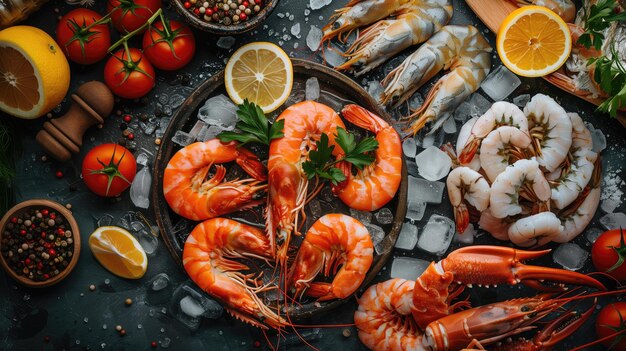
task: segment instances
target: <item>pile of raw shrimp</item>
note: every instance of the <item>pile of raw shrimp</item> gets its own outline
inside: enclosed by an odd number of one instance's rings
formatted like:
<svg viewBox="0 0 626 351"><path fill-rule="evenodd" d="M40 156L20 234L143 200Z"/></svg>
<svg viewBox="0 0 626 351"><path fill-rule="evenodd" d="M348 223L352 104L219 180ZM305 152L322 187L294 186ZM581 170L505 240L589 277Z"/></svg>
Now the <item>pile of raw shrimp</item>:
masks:
<svg viewBox="0 0 626 351"><path fill-rule="evenodd" d="M466 122L459 132L456 149L458 167L451 171L447 179L447 185L450 201L454 208L458 232L463 233L469 224L471 211L476 210L480 212L479 226L498 240L508 240L522 247L540 246L552 241L562 243L572 240L584 230L591 220L599 204L601 164L599 155L591 149L593 145L591 134L578 114L567 113L553 98L537 93L522 110L515 105L504 101L494 103L487 112Z"/></svg>

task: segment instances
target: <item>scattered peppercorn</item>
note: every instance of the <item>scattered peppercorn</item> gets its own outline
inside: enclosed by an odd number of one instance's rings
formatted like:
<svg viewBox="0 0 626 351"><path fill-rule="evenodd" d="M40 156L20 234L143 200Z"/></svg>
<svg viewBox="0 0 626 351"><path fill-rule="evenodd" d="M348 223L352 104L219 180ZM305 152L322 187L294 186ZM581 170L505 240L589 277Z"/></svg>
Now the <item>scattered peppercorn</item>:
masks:
<svg viewBox="0 0 626 351"><path fill-rule="evenodd" d="M123 120L125 121L123 122L130 123L132 121L132 117L129 115L124 115Z"/></svg>
<svg viewBox="0 0 626 351"><path fill-rule="evenodd" d="M345 328L344 330L343 328L342 335L347 338L351 336L351 330L347 328Z"/></svg>
<svg viewBox="0 0 626 351"><path fill-rule="evenodd" d="M129 133L127 136L128 139L130 140L134 140L134 136L135 137L133 133Z"/></svg>
<svg viewBox="0 0 626 351"><path fill-rule="evenodd" d="M126 331L125 329L121 329L119 332L120 336L124 336L126 335Z"/></svg>
<svg viewBox="0 0 626 351"><path fill-rule="evenodd" d="M262 9L264 4L262 0L249 0L245 1L237 0L208 0L204 1L198 0L179 0L183 5L183 7L199 18L207 22L215 22L227 26L241 23L247 21Z"/></svg>
<svg viewBox="0 0 626 351"><path fill-rule="evenodd" d="M259 348L261 346L261 342L257 340L255 340L253 344L253 345L255 348Z"/></svg>
<svg viewBox="0 0 626 351"><path fill-rule="evenodd" d="M125 300L125 304L128 306L132 305L133 302L131 298L126 298Z"/></svg>
<svg viewBox="0 0 626 351"><path fill-rule="evenodd" d="M94 284L90 284L92 285L89 285L89 289L90 291L94 291L96 290L96 286Z"/></svg>
<svg viewBox="0 0 626 351"><path fill-rule="evenodd" d="M156 348L157 347L157 343L156 341L152 341L150 345L151 345L152 348Z"/></svg>
<svg viewBox="0 0 626 351"><path fill-rule="evenodd" d="M117 330L115 331L119 331L118 332L122 330L123 329L121 325L116 325L115 329Z"/></svg>
<svg viewBox="0 0 626 351"><path fill-rule="evenodd" d="M60 178L59 179L63 178L64 175L62 171L58 170L55 174L56 178Z"/></svg>

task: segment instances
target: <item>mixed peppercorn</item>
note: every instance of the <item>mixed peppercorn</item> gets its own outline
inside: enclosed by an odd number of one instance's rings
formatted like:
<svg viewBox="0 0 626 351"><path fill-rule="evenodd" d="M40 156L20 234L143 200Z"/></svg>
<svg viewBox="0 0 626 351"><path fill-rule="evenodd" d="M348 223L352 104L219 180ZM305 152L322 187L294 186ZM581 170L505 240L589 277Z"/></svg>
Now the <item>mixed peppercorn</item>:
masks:
<svg viewBox="0 0 626 351"><path fill-rule="evenodd" d="M219 23L225 25L231 25L240 23L248 20L262 9L264 5L263 0L182 0L184 8L193 13L198 17L208 22Z"/></svg>
<svg viewBox="0 0 626 351"><path fill-rule="evenodd" d="M1 250L2 257L8 265L17 275L25 277L34 281L45 281L61 273L69 264L73 255L74 247L73 234L69 225L61 215L52 210L44 208L45 209L31 209L12 217L3 230Z"/></svg>

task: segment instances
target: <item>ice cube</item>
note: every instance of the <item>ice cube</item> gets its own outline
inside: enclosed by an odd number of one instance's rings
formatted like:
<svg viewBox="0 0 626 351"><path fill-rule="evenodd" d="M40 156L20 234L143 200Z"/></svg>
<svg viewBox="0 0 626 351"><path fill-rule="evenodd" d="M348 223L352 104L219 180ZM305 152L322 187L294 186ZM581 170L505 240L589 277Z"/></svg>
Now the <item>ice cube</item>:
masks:
<svg viewBox="0 0 626 351"><path fill-rule="evenodd" d="M408 105L409 109L414 110L418 109L419 108L423 105L424 101L423 96L419 93L414 93L408 101Z"/></svg>
<svg viewBox="0 0 626 351"><path fill-rule="evenodd" d="M148 256L153 255L158 247L158 238L152 235L146 230L141 230L138 234L138 241L140 245Z"/></svg>
<svg viewBox="0 0 626 351"><path fill-rule="evenodd" d="M237 121L237 107L229 98L222 94L209 98L198 111L198 118L207 124L220 126L225 130L233 130Z"/></svg>
<svg viewBox="0 0 626 351"><path fill-rule="evenodd" d="M474 241L474 238L476 231L473 225L473 224L470 223L467 228L463 233L460 233L456 232L453 239L453 242L468 245L472 245Z"/></svg>
<svg viewBox="0 0 626 351"><path fill-rule="evenodd" d="M564 268L568 270L577 271L583 267L589 255L589 254L586 250L582 249L579 245L571 243L565 243L560 245L553 253L553 258L554 262L560 265Z"/></svg>
<svg viewBox="0 0 626 351"><path fill-rule="evenodd" d="M457 108L454 113L453 119L454 118L456 120L464 123L465 122L470 118L470 113L471 111L469 102L463 101Z"/></svg>
<svg viewBox="0 0 626 351"><path fill-rule="evenodd" d="M145 135L150 135L154 133L157 127L157 123L154 121L150 121L150 120L147 122L140 122L140 126L143 131Z"/></svg>
<svg viewBox="0 0 626 351"><path fill-rule="evenodd" d="M129 212L125 212L122 216L118 218L115 225L121 227L130 231L134 231L132 224L133 223L139 222L140 223L136 215L136 212L132 211L127 211Z"/></svg>
<svg viewBox="0 0 626 351"><path fill-rule="evenodd" d="M223 312L223 307L217 302L209 297L193 283L189 282L183 282L174 292L169 307L170 313L179 321L190 329L195 330L199 327L202 317L215 319L220 317Z"/></svg>
<svg viewBox="0 0 626 351"><path fill-rule="evenodd" d="M399 278L414 281L427 269L431 262L423 260L409 257L398 257L393 259L391 268L390 277L393 278Z"/></svg>
<svg viewBox="0 0 626 351"><path fill-rule="evenodd" d="M602 131L599 129L595 129L591 131L591 135L593 143L593 146L592 150L597 153L599 153L605 149L607 145L606 138Z"/></svg>
<svg viewBox="0 0 626 351"><path fill-rule="evenodd" d="M149 166L144 166L136 175L131 185L130 190L130 196L131 200L135 206L140 208L147 209L149 206L150 201L149 198L152 180Z"/></svg>
<svg viewBox="0 0 626 351"><path fill-rule="evenodd" d="M444 254L447 250L452 240L455 233L455 223L451 219L439 215L433 214L423 229L418 241L417 246L421 249L439 256Z"/></svg>
<svg viewBox="0 0 626 351"><path fill-rule="evenodd" d="M169 276L165 273L159 273L151 279L148 283L149 288L153 291L161 291L167 287L170 281L170 280Z"/></svg>
<svg viewBox="0 0 626 351"><path fill-rule="evenodd" d="M503 66L500 66L492 71L484 80L481 85L481 89L490 97L495 101L499 101L504 99L510 95L515 89L521 85L521 80L513 73Z"/></svg>
<svg viewBox="0 0 626 351"><path fill-rule="evenodd" d="M478 93L474 93L469 99L470 111L470 115L473 117L477 116L479 117L483 115L491 106L491 102L488 101L485 97Z"/></svg>
<svg viewBox="0 0 626 351"><path fill-rule="evenodd" d="M203 121L199 120L197 121L196 121L192 128L189 132L188 134L196 140L200 132L206 125Z"/></svg>
<svg viewBox="0 0 626 351"><path fill-rule="evenodd" d="M202 315L205 311L198 301L191 296L186 296L179 301L180 305L181 311L191 318L196 318Z"/></svg>
<svg viewBox="0 0 626 351"><path fill-rule="evenodd" d="M601 210L606 213L612 213L618 207L620 203L616 200L612 198L608 198L604 200L603 199L600 205Z"/></svg>
<svg viewBox="0 0 626 351"><path fill-rule="evenodd" d="M414 222L419 221L422 219L426 209L426 202L418 199L407 199L407 211L406 218Z"/></svg>
<svg viewBox="0 0 626 351"><path fill-rule="evenodd" d="M314 52L319 48L323 36L323 32L317 27L313 25L312 24L306 38L306 43L310 50Z"/></svg>
<svg viewBox="0 0 626 351"><path fill-rule="evenodd" d="M436 204L440 204L442 201L443 192L445 187L445 183L437 181L430 181L412 176L408 176L408 199L413 200L420 200L424 202Z"/></svg>
<svg viewBox="0 0 626 351"><path fill-rule="evenodd" d="M376 212L374 216L377 222L384 225L386 224L390 224L393 222L394 216L392 212L389 208L383 208Z"/></svg>
<svg viewBox="0 0 626 351"><path fill-rule="evenodd" d="M395 244L395 248L406 250L412 250L414 249L418 239L418 230L417 226L411 223L403 223L400 233Z"/></svg>
<svg viewBox="0 0 626 351"><path fill-rule="evenodd" d="M320 94L320 87L318 79L316 77L312 77L312 78L307 79L306 83L305 92L305 96L306 100L316 100L319 98Z"/></svg>
<svg viewBox="0 0 626 351"><path fill-rule="evenodd" d="M316 199L312 199L308 204L310 213L313 218L314 216L314 219L319 219L322 215L322 211L320 202Z"/></svg>
<svg viewBox="0 0 626 351"><path fill-rule="evenodd" d="M171 343L171 339L167 337L165 337L160 343L161 348L166 349L170 347Z"/></svg>
<svg viewBox="0 0 626 351"><path fill-rule="evenodd" d="M110 226L113 222L114 218L112 215L108 214L105 214L96 220L96 225L97 227Z"/></svg>
<svg viewBox="0 0 626 351"><path fill-rule="evenodd" d="M417 151L417 147L415 138L411 137L407 137L403 142L402 145L403 151L405 156L411 158L415 157Z"/></svg>
<svg viewBox="0 0 626 351"><path fill-rule="evenodd" d="M363 211L358 210L350 208L350 216L358 220L363 224L367 224L371 223L372 216L373 216L371 212Z"/></svg>
<svg viewBox="0 0 626 351"><path fill-rule="evenodd" d="M524 108L528 102L529 102L531 97L530 94L523 94L513 98L513 103L519 107L522 108Z"/></svg>
<svg viewBox="0 0 626 351"><path fill-rule="evenodd" d="M597 239L604 231L600 230L602 229L594 228L590 228L585 231L585 236L588 241L593 244Z"/></svg>
<svg viewBox="0 0 626 351"><path fill-rule="evenodd" d="M456 133L457 129L456 124L456 120L451 116L444 122L443 127L443 129L444 133L448 134L452 134Z"/></svg>
<svg viewBox="0 0 626 351"><path fill-rule="evenodd" d="M599 221L607 230L623 228L626 229L626 214L618 212L616 213L609 213L600 218Z"/></svg>
<svg viewBox="0 0 626 351"><path fill-rule="evenodd" d="M369 83L368 81L367 91L370 96L376 101L378 102L382 101L382 95L384 91L384 89L380 81L370 81Z"/></svg>
<svg viewBox="0 0 626 351"><path fill-rule="evenodd" d="M158 103L160 103L162 105L166 105L169 101L170 98L169 95L162 93L164 94L160 94L157 99Z"/></svg>
<svg viewBox="0 0 626 351"><path fill-rule="evenodd" d="M328 65L333 66L331 67L336 67L342 64L346 61L346 59L342 54L341 50L333 44L332 44L325 50L324 51L324 59Z"/></svg>
<svg viewBox="0 0 626 351"><path fill-rule="evenodd" d="M300 23L296 23L291 27L290 31L292 35L298 37L300 33L301 29Z"/></svg>
<svg viewBox="0 0 626 351"><path fill-rule="evenodd" d="M195 137L190 136L189 134L184 132L180 130L177 130L175 134L172 138L172 142L178 145L183 147L187 146L195 141Z"/></svg>
<svg viewBox="0 0 626 351"><path fill-rule="evenodd" d="M179 94L175 94L171 96L169 100L169 104L173 109L180 107L185 100L185 97Z"/></svg>
<svg viewBox="0 0 626 351"><path fill-rule="evenodd" d="M210 125L212 126L205 125L201 131L199 133L197 137L197 140L203 142L208 140L213 139L220 133L223 131L221 127L214 125Z"/></svg>
<svg viewBox="0 0 626 351"><path fill-rule="evenodd" d="M220 48L225 49L229 49L234 45L236 40L234 37L230 36L223 36L225 37L220 37L217 41L216 45Z"/></svg>
<svg viewBox="0 0 626 351"><path fill-rule="evenodd" d="M423 148L428 148L434 146L436 140L436 135L434 134L428 134L422 139L422 143L421 143Z"/></svg>
<svg viewBox="0 0 626 351"><path fill-rule="evenodd" d="M328 5L333 1L331 0L310 0L309 3L311 10L317 10Z"/></svg>
<svg viewBox="0 0 626 351"><path fill-rule="evenodd" d="M452 161L448 154L444 152L437 147L431 146L426 149L416 156L415 160L418 167L419 174L424 178L431 181L436 181L445 177L449 172L452 165Z"/></svg>
<svg viewBox="0 0 626 351"><path fill-rule="evenodd" d="M368 231L372 240L374 246L377 246L384 239L385 235L385 231L379 226L373 224L367 223L368 224L364 224Z"/></svg>

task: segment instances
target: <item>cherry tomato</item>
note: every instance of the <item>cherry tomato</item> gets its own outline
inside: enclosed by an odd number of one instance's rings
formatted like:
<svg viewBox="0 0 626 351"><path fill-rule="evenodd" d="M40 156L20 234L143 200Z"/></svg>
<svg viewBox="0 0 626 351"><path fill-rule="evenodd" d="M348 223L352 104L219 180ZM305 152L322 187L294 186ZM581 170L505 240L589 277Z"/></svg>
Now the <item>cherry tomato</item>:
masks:
<svg viewBox="0 0 626 351"><path fill-rule="evenodd" d="M623 262L626 257L626 234L620 229L613 229L605 232L599 236L592 246L592 260L595 267L598 271L605 272L616 279L622 281L626 281L626 264Z"/></svg>
<svg viewBox="0 0 626 351"><path fill-rule="evenodd" d="M56 29L56 39L59 45L67 57L72 61L81 64L92 64L101 60L107 55L107 50L111 44L111 37L109 28L107 24L94 24L102 19L102 16L96 12L85 8L78 8L69 12L61 18Z"/></svg>
<svg viewBox="0 0 626 351"><path fill-rule="evenodd" d="M133 31L143 25L162 5L161 0L108 0L107 5L107 12L111 14L111 19L113 24L118 31L125 33Z"/></svg>
<svg viewBox="0 0 626 351"><path fill-rule="evenodd" d="M626 320L626 302L616 302L608 305L603 308L602 309L597 316L595 326L598 338L602 338L613 334L625 328L624 320ZM622 337L620 341L611 349L615 350L626 350L626 338ZM615 338L610 338L601 343L608 347L614 342Z"/></svg>
<svg viewBox="0 0 626 351"><path fill-rule="evenodd" d="M155 71L151 64L139 49L134 48L130 48L127 53L125 49L121 49L114 54L107 62L104 68L104 81L114 94L124 98L133 99L141 97L147 94L155 86Z"/></svg>
<svg viewBox="0 0 626 351"><path fill-rule="evenodd" d="M85 183L89 189L100 196L111 197L119 195L131 185L136 173L136 162L134 157L129 150L119 145L109 143L100 145L95 147L89 151L83 160L82 167L82 176Z"/></svg>
<svg viewBox="0 0 626 351"><path fill-rule="evenodd" d="M196 47L194 36L189 27L177 21L171 21L165 20L165 23L162 22L154 23L144 35L143 40L143 47L144 53L155 67L164 70L176 70L181 68L188 64L194 55Z"/></svg>

